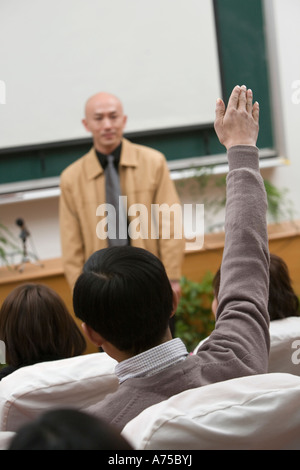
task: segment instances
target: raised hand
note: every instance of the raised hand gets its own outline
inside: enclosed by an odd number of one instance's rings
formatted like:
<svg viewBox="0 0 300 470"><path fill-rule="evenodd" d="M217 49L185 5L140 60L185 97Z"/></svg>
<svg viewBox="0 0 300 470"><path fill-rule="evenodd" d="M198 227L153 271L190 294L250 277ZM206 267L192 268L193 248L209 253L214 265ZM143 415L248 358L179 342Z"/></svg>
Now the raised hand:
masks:
<svg viewBox="0 0 300 470"><path fill-rule="evenodd" d="M224 102L220 99L217 100L216 107L216 115L214 127L220 142L225 146L227 150L231 147L237 145L250 145L255 146L257 141L259 126L259 105L256 101L253 105L253 94L251 89L247 90L246 85L241 87L237 85L232 92L226 109Z"/></svg>

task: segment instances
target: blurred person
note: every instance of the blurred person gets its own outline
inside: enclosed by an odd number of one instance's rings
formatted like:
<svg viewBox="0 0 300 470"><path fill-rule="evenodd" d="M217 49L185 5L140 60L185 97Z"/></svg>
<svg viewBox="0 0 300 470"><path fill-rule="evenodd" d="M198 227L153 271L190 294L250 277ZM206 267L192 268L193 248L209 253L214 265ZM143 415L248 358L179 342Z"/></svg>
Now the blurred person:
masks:
<svg viewBox="0 0 300 470"><path fill-rule="evenodd" d="M82 122L86 130L92 134L93 146L89 152L62 171L60 185L61 190L60 203L60 227L63 265L66 277L72 289L77 278L82 270L84 263L93 252L106 247L118 243L141 247L150 251L160 258L164 264L173 288L177 295L180 295L180 286L181 268L185 246L182 227L175 227L182 234L179 238L170 215L174 209L175 218L181 217L181 208L180 201L173 182L170 177L168 166L164 154L145 146L134 144L122 136L127 120L122 104L118 97L106 92L101 92L89 97L85 107L85 116ZM105 220L103 213L96 215L96 211L107 202L107 190L106 183L111 181L107 174L108 160L112 156L114 160L114 168L119 179L121 195L127 198L127 210L125 217L125 239L117 230L113 239L109 238L101 221ZM139 236L132 236L128 226L137 218L140 224ZM155 217L152 208L156 205L160 207L162 216ZM141 206L145 209L136 217ZM120 208L120 204L114 204L115 209ZM118 216L115 227L118 228ZM151 232L155 225L155 231Z"/></svg>
<svg viewBox="0 0 300 470"><path fill-rule="evenodd" d="M39 362L50 361L68 358L83 354L86 348L85 338L60 297L54 290L45 285L32 283L20 285L11 291L9 295L5 298L0 310L0 339L5 343L7 366L0 370L0 380L21 367L31 365Z"/></svg>
<svg viewBox="0 0 300 470"><path fill-rule="evenodd" d="M9 445L8 450L133 450L124 437L122 437L116 429L105 422L81 411L69 408L70 409L58 409L47 411L30 423L21 427L13 438Z"/></svg>
<svg viewBox="0 0 300 470"><path fill-rule="evenodd" d="M281 257L271 253L270 256L270 267L269 269L270 275L268 309L271 321L277 320L293 316L300 316L299 305L299 300L293 288L292 283L287 265ZM220 267L214 277L212 285L213 285L214 298L212 304L212 310L215 316L218 306L218 296L220 285Z"/></svg>

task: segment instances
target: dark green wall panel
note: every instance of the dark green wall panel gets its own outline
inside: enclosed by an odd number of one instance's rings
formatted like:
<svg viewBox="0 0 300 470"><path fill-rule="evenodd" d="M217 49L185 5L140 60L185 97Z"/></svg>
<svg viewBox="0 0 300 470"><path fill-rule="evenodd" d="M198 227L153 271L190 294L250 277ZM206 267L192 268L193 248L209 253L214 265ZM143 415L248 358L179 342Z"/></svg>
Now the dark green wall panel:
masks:
<svg viewBox="0 0 300 470"><path fill-rule="evenodd" d="M236 84L245 85L254 91L254 99L260 103L260 133L258 144L259 148L273 148L273 141L269 86L268 66L264 30L264 24L262 4L261 0L216 0L216 17L219 34L219 43L223 85L225 101L227 100L231 91Z"/></svg>

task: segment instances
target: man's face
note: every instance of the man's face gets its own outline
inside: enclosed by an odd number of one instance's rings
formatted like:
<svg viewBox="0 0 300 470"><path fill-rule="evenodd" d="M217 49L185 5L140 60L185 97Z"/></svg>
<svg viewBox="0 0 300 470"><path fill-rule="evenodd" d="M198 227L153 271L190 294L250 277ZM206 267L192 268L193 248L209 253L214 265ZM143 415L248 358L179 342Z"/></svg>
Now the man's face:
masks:
<svg viewBox="0 0 300 470"><path fill-rule="evenodd" d="M112 95L104 93L99 93L88 100L85 111L86 115L82 122L87 130L92 133L95 148L102 153L107 154L111 153L120 143L123 135L123 131L125 127L127 118L123 113L122 105L116 97Z"/></svg>

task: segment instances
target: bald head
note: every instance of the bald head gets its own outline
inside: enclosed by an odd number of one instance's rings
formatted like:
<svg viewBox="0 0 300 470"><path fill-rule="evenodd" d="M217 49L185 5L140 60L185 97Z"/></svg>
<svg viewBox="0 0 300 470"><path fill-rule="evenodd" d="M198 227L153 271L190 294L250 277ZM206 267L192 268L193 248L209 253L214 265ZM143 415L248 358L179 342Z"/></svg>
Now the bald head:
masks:
<svg viewBox="0 0 300 470"><path fill-rule="evenodd" d="M111 153L120 143L123 136L123 131L126 124L127 118L124 114L122 103L115 95L104 92L100 92L90 97L87 101L85 107L85 117L82 122L86 129L88 131L92 133L95 148L102 153L107 154Z"/></svg>
<svg viewBox="0 0 300 470"><path fill-rule="evenodd" d="M123 106L119 98L112 94L104 92L99 92L88 99L85 106L85 116L86 116L95 110L99 105L99 107L104 106L114 106L117 110L118 108L119 112L123 114Z"/></svg>

